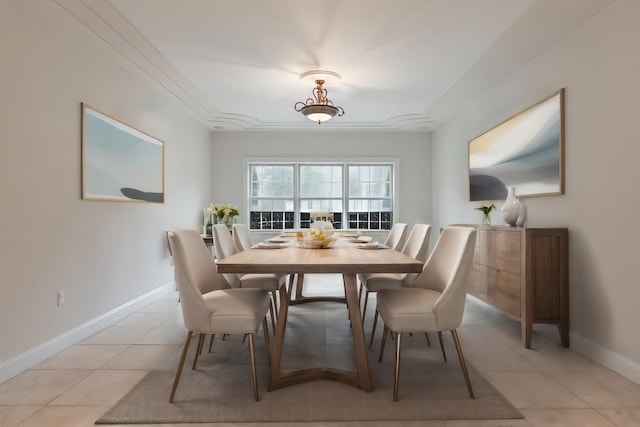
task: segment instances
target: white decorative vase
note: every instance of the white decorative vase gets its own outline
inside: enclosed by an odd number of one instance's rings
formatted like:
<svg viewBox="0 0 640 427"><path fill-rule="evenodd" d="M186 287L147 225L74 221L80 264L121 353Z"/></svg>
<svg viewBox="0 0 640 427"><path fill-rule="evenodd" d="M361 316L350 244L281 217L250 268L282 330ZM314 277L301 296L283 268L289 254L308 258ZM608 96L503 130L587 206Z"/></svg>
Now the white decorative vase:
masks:
<svg viewBox="0 0 640 427"><path fill-rule="evenodd" d="M517 221L520 214L521 205L519 201L515 195L515 187L509 187L507 197L502 205L501 210L502 217L505 223L510 226L516 226Z"/></svg>
<svg viewBox="0 0 640 427"><path fill-rule="evenodd" d="M516 226L521 227L523 227L526 222L527 216L527 206L521 203L520 208L520 213L516 222Z"/></svg>

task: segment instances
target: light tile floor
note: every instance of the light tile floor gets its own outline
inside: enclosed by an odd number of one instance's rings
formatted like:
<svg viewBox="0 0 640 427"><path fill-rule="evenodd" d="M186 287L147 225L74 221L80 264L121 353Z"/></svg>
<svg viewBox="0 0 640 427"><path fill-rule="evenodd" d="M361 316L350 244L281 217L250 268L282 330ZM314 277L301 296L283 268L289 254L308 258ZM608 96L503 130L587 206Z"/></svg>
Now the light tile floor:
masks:
<svg viewBox="0 0 640 427"><path fill-rule="evenodd" d="M314 426L430 426L434 427L505 426L640 426L640 386L579 355L571 350L560 347L554 329L544 328L537 330L533 338L533 348L527 351L520 342L520 324L470 297L459 332L465 356L479 371L523 413L525 420L404 422L309 423ZM118 323L73 346L35 367L0 385L0 427L52 426L79 427L93 426L95 421L152 369L176 369L185 334L176 293L171 293ZM333 345L339 348L344 335L337 332L344 327L345 308L340 305L324 306L313 304L304 307L313 314L302 319L291 315L287 338L301 349ZM338 275L307 276L305 283L305 294L339 294L343 285ZM307 364L313 355L326 354L329 360L317 360L332 366L343 364L347 369L350 362L339 352L300 352L301 360L290 360L290 368ZM336 328L336 333L296 334L296 328L308 326L309 318L326 329ZM275 427L277 423L232 424L236 427L267 425ZM224 426L230 424L198 424L193 427ZM372 314L369 309L366 332L370 331ZM368 307L376 307L373 293Z"/></svg>

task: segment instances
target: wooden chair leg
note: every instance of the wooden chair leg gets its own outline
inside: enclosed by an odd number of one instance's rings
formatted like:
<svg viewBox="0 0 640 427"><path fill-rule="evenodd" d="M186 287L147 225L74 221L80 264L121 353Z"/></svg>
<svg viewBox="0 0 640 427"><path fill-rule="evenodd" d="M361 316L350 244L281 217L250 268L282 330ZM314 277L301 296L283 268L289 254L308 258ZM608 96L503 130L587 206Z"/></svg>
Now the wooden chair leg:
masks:
<svg viewBox="0 0 640 427"><path fill-rule="evenodd" d="M364 299L364 304L362 314L362 322L364 325L365 320L367 307L368 303L369 291L365 289L364 294L365 294Z"/></svg>
<svg viewBox="0 0 640 427"><path fill-rule="evenodd" d="M389 331L387 326L385 325L384 327L382 340L381 344L381 348L379 358L379 362L382 362L386 340L388 332Z"/></svg>
<svg viewBox="0 0 640 427"><path fill-rule="evenodd" d="M369 346L371 349L373 341L379 315L379 311L376 308L374 316L373 324L371 333Z"/></svg>
<svg viewBox="0 0 640 427"><path fill-rule="evenodd" d="M289 303L291 303L294 292L293 293L295 283L296 281L296 275L297 274L293 273L289 275L289 280L288 291L287 293L289 297Z"/></svg>
<svg viewBox="0 0 640 427"><path fill-rule="evenodd" d="M203 346L200 346L200 339L202 339L204 344L204 339L207 337L203 338L202 338L204 334L200 334L199 340L198 343L198 355L201 355L202 353Z"/></svg>
<svg viewBox="0 0 640 427"><path fill-rule="evenodd" d="M269 330L268 326L267 317L265 316L262 323L263 328L263 332L267 337L269 334Z"/></svg>
<svg viewBox="0 0 640 427"><path fill-rule="evenodd" d="M262 323L263 327L263 332L265 344L266 351L267 353L268 365L271 365L271 358L270 341L268 327L267 321L265 316Z"/></svg>
<svg viewBox="0 0 640 427"><path fill-rule="evenodd" d="M299 299L303 298L303 294L302 294L304 282L304 274L302 273L298 273L297 275L296 286L295 299Z"/></svg>
<svg viewBox="0 0 640 427"><path fill-rule="evenodd" d="M254 337L253 333L248 334L249 338L249 343L251 359L251 364L253 381L254 395L255 400L259 402L259 397L257 379L256 365L255 361L254 346Z"/></svg>
<svg viewBox="0 0 640 427"><path fill-rule="evenodd" d="M441 330L440 332L439 330L438 333L439 341L444 361L447 361L447 359L445 351L443 339Z"/></svg>
<svg viewBox="0 0 640 427"><path fill-rule="evenodd" d="M210 341L208 351L210 354L212 350L212 346L215 338L215 334L211 334L210 337Z"/></svg>
<svg viewBox="0 0 640 427"><path fill-rule="evenodd" d="M398 400L398 387L399 379L400 363L401 349L402 333L396 333L396 358L395 365L394 388L394 395L393 400L396 401Z"/></svg>
<svg viewBox="0 0 640 427"><path fill-rule="evenodd" d="M343 284L344 297L346 301L346 298L347 292L346 281L343 274L342 278ZM350 328L351 326L351 314L347 304L347 312L348 320L350 320Z"/></svg>
<svg viewBox="0 0 640 427"><path fill-rule="evenodd" d="M466 383L469 394L471 399L475 399L466 365L462 351L459 339L456 330L451 330L451 333L454 340L460 363Z"/></svg>
<svg viewBox="0 0 640 427"><path fill-rule="evenodd" d="M269 309L272 326L273 329L275 334L276 324L276 318L274 315L275 310L274 305L271 299L270 300L270 307Z"/></svg>
<svg viewBox="0 0 640 427"><path fill-rule="evenodd" d="M277 321L278 317L278 307L277 296L277 292L278 291L274 290L272 292L273 307L275 314L275 318Z"/></svg>
<svg viewBox="0 0 640 427"><path fill-rule="evenodd" d="M429 334L425 332L424 334L428 345L430 348L431 344L430 339L428 335Z"/></svg>
<svg viewBox="0 0 640 427"><path fill-rule="evenodd" d="M190 342L193 332L188 330L188 332L186 340L179 363L171 392L169 402L173 402L174 397L182 371L185 360Z"/></svg>
<svg viewBox="0 0 640 427"><path fill-rule="evenodd" d="M196 365L198 358L198 357L201 353L205 338L205 334L200 334L198 339L197 348L193 363L192 370L195 370Z"/></svg>

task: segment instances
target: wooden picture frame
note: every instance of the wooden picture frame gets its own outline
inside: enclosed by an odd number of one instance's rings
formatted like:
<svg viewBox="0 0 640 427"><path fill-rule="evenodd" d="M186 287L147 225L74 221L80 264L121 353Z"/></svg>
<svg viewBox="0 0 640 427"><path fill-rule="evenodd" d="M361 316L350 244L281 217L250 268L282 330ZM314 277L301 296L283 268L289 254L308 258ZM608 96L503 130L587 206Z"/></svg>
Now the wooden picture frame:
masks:
<svg viewBox="0 0 640 427"><path fill-rule="evenodd" d="M564 107L565 89L563 88L469 141L468 169L469 173L469 201L504 200L507 194L507 188L513 186L516 190L516 196L523 197L564 194Z"/></svg>
<svg viewBox="0 0 640 427"><path fill-rule="evenodd" d="M82 103L82 200L94 200L128 202L164 203L164 142L138 130Z"/></svg>

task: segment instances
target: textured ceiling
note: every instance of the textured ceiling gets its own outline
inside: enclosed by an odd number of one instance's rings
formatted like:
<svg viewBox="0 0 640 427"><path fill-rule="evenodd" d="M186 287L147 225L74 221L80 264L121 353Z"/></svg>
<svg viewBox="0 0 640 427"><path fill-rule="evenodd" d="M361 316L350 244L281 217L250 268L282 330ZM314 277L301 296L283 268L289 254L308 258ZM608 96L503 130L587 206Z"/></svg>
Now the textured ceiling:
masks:
<svg viewBox="0 0 640 427"><path fill-rule="evenodd" d="M213 130L268 130L307 129L314 126L325 129L430 131L456 109L470 93L498 81L556 42L614 0L327 0L321 1L265 0L50 0L81 25L92 38L107 46L103 49L161 87ZM328 97L345 111L345 115L318 126L294 110L294 104L312 95L313 79L299 79L301 73L317 69L338 72L342 80L327 80Z"/></svg>

